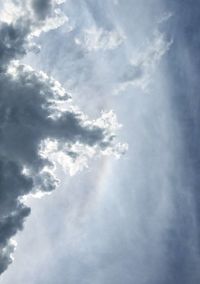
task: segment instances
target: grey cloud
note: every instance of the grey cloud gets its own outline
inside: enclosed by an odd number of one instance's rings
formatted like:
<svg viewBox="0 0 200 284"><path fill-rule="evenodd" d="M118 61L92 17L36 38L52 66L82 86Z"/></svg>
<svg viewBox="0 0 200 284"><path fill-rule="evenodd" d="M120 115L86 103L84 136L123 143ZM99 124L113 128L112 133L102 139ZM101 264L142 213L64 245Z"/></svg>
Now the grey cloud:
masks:
<svg viewBox="0 0 200 284"><path fill-rule="evenodd" d="M55 164L41 149L43 144L43 150L44 151L49 147L47 141L52 141L57 143L58 147L57 151L63 151L65 155L75 160L83 153L87 155L87 147L100 152L115 147L113 140L114 136L112 124L105 121L105 117L91 121L76 107L72 103L71 98L57 81L42 72L37 72L30 67L12 61L23 55L27 52L27 45L31 35L35 27L41 27L44 17L48 17L48 13L52 13L51 7L54 7L55 2L49 1L34 1L34 11L38 16L38 20L30 18L26 13L11 23L1 23L0 30L0 56L1 62L0 85L0 202L0 273L4 272L12 261L12 255L15 246L12 242L12 238L18 231L22 229L25 218L29 215L30 209L23 204L23 197L28 194L37 192L39 190L45 192L50 192L56 188L59 182L54 173ZM52 155L54 149L48 149Z"/></svg>
<svg viewBox="0 0 200 284"><path fill-rule="evenodd" d="M36 0L32 1L32 6L36 14L39 18L43 19L51 12L53 5L51 0L42 0L44 1L39 0Z"/></svg>
<svg viewBox="0 0 200 284"><path fill-rule="evenodd" d="M39 0L19 1L14 1L10 0L7 2L12 4L16 2L16 8L22 7L18 10L19 16L13 15L12 22L0 21L0 69L5 68L10 61L14 59L18 59L26 54L28 50L32 47L34 47L34 43L31 42L33 35L38 36L43 30L45 31L56 28L64 22L63 16L58 9L55 14L56 3L52 0L47 0L43 1ZM48 19L52 19L50 23L48 23Z"/></svg>
<svg viewBox="0 0 200 284"><path fill-rule="evenodd" d="M4 23L0 23L0 67L2 68L8 64L10 60L14 58L16 59L20 56L25 55L26 51L25 45L27 42L27 38L26 38L30 31L30 28L27 24L26 26L24 22L19 19L15 24L11 23L12 24Z"/></svg>
<svg viewBox="0 0 200 284"><path fill-rule="evenodd" d="M146 46L146 36L151 36L158 18L154 16L158 11L156 3L165 4L174 15L169 22L162 23L162 32L169 31L169 37L174 39L173 44L163 60L157 64L150 84L146 91L151 90L148 95L135 88L127 89L125 96L119 96L108 102L109 91L101 92L106 95L105 104L115 106L125 126L124 134L130 145L129 157L117 165L112 165L109 173L100 167L100 171L96 171L96 166L88 175L70 185L72 195L63 191L57 200L58 208L55 204L55 199L52 195L52 211L47 204L45 212L39 207L32 220L33 227L39 215L41 219L37 224L38 242L35 235L31 256L26 252L34 235L34 228L28 232L30 238L22 237L25 255L22 250L15 267L2 282L9 283L28 283L39 284L72 283L119 284L123 283L150 284L200 284L199 266L200 262L199 251L199 219L200 215L199 200L199 187L200 179L199 170L200 160L199 137L199 51L200 45L199 28L200 10L197 5L197 1L134 1L119 1L118 23L124 21L127 30L129 30L128 38L129 55L137 48L142 52L139 44L144 41ZM66 46L57 41L50 36L45 37L46 45L51 48L49 55L43 49L44 57L52 63L47 67L50 71L55 68L63 79L69 78L70 73L78 77L74 66L81 71L87 63L89 77L88 86L99 81L108 89L107 81L103 80L108 76L108 83L117 77L109 77L106 72L109 68L119 75L128 69L124 80L134 80L131 74L130 57L126 60L119 60L113 69L113 62L122 55L118 52L116 57L105 57L104 68L100 69L100 64L104 58L98 54L90 66L91 58L87 53L86 63L81 61L77 68L78 52L70 43L65 31L63 36ZM84 97L86 107L93 97L103 103L102 97L96 98L93 87L89 92L80 92L80 97ZM141 68L151 66L144 63L158 57L152 49L147 55L150 60L140 60ZM105 12L95 4L101 2L103 7L112 1L98 1L89 1L100 14ZM99 185L98 173L106 176L103 184ZM52 222L50 228L45 227L53 218L61 222ZM25 261L30 264L26 272L22 265ZM86 1L72 1L73 5L80 5ZM65 62L71 62L72 67L63 63L65 54L67 58ZM56 55L54 62L50 56L54 49ZM79 86L84 88L87 82L83 80ZM45 231L42 243L40 229ZM83 10L85 21L90 17ZM96 179L89 186L88 179ZM85 94L90 95L90 100L85 100ZM93 197L86 197L89 190ZM112 5L107 13L113 12ZM97 193L93 191L95 182ZM103 186L103 192L99 190L99 186ZM76 11L77 17L81 17L80 13ZM42 57L41 66L45 65ZM95 70L100 73L96 77ZM70 47L72 51L69 56Z"/></svg>
<svg viewBox="0 0 200 284"><path fill-rule="evenodd" d="M15 235L17 231L22 229L23 227L24 218L29 215L31 209L24 205L19 201L19 197L29 193L32 187L32 182L31 178L26 177L22 175L20 169L20 165L12 161L7 160L6 158L1 156L0 161L0 206L0 268L0 273L2 273L12 261L12 254L15 246L11 244L10 238Z"/></svg>
<svg viewBox="0 0 200 284"><path fill-rule="evenodd" d="M0 247L1 249L0 266L0 274L4 272L7 268L10 263L12 262L12 258L11 256L14 251L15 247L14 244L13 244L9 242L7 245L8 246L2 246Z"/></svg>

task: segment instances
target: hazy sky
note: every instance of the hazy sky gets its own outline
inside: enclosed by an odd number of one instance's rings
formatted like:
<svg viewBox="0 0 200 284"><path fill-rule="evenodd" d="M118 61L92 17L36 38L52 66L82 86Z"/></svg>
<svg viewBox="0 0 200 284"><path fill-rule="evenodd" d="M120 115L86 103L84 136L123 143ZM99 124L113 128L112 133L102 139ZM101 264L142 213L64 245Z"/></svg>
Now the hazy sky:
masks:
<svg viewBox="0 0 200 284"><path fill-rule="evenodd" d="M184 284L200 284L199 224L200 210L199 205L200 159L199 136L199 59L200 37L199 26L200 6L197 0L186 1L182 0L67 0L59 6L60 1L46 0L8 1L7 5L0 0L1 18L0 33L0 225L0 273L4 271L0 279L3 284L42 284ZM40 199L30 196L35 194L40 198L40 191L47 194ZM11 238L18 244L14 254L14 243ZM19 232L26 217L24 229ZM27 199L20 198L24 195L30 195ZM14 256L13 264L8 265Z"/></svg>

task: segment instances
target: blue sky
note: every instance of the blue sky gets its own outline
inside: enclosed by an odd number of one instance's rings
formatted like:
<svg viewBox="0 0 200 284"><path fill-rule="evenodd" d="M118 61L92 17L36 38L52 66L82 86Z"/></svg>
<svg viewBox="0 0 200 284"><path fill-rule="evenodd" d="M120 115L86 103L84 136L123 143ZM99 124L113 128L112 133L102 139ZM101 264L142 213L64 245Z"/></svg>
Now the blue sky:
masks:
<svg viewBox="0 0 200 284"><path fill-rule="evenodd" d="M199 6L198 1L185 1L137 0L90 0L78 1L67 0L61 7L62 13L67 16L65 23L56 29L51 27L33 40L42 47L40 51L28 53L19 61L29 65L36 71L41 70L58 80L84 113L89 116L92 129L91 133L83 127L86 118L72 125L81 137L81 148L71 146L78 158L73 166L72 160L62 156L51 156L56 162L56 174L60 181L57 190L41 199L30 197L24 203L31 208L31 214L26 220L24 229L14 237L18 244L14 256L15 260L1 276L4 284L18 283L41 284L77 284L122 284L198 284L200 280L199 265L199 199L198 195L199 175L199 77ZM104 143L110 134L98 136L94 129L98 125L100 133L105 126L102 121L93 122L100 116L102 111L111 111L115 113L118 121L122 126L117 132L117 141L128 144L128 151L118 159L114 157L118 150L126 146L122 144L109 144L105 155ZM55 137L62 140L61 132L55 132ZM40 30L40 20L32 25ZM46 85L50 80L39 79ZM75 118L77 113L72 104L73 114ZM34 84L36 92L39 85ZM65 151L62 142L60 148ZM2 59L7 63L7 56ZM5 153L4 147L0 154ZM41 125L41 132L45 130ZM59 86L57 91L62 92Z"/></svg>

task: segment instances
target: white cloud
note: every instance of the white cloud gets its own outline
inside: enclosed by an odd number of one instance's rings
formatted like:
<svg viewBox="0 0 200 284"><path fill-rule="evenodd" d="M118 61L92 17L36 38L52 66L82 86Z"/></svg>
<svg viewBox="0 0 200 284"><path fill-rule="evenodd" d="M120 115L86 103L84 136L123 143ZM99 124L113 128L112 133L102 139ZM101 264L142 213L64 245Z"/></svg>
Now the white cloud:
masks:
<svg viewBox="0 0 200 284"><path fill-rule="evenodd" d="M140 50L135 50L131 57L130 62L125 69L124 72L119 79L119 83L116 88L114 92L116 95L122 91L126 90L126 88L130 86L134 86L139 87L145 90L151 81L152 76L154 71L160 62L163 57L168 51L173 42L172 40L167 40L164 34L160 32L156 31L153 35L152 39L147 41L144 48Z"/></svg>
<svg viewBox="0 0 200 284"><path fill-rule="evenodd" d="M124 41L125 40L125 36L118 32L114 30L109 31L102 28L98 28L95 26L90 27L92 28L85 29L83 30L81 35L80 36L75 38L75 43L85 49L89 51L107 50L111 50L116 48L121 45Z"/></svg>

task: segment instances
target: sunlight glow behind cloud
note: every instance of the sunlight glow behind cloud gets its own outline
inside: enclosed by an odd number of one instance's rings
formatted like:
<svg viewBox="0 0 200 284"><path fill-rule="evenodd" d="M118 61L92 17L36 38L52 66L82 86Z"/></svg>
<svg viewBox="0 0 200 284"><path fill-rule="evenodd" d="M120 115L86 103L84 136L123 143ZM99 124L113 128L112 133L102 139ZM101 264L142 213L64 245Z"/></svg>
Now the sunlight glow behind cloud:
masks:
<svg viewBox="0 0 200 284"><path fill-rule="evenodd" d="M0 24L0 72L0 86L1 90L0 99L0 137L1 142L0 151L0 180L1 184L0 199L0 273L4 272L12 261L15 244L11 239L18 231L22 230L24 221L31 211L23 202L26 194L41 196L40 192L50 193L58 186L59 181L56 177L56 162L62 164L73 174L87 165L87 159L99 153L117 153L124 152L125 145L115 143L115 130L119 127L114 113L102 114L101 118L92 121L72 103L71 97L57 81L43 72L38 72L29 66L21 64L18 60L28 52L34 38L42 33L57 28L68 20L57 6L57 1L45 0L15 1L11 0L5 4Z"/></svg>

